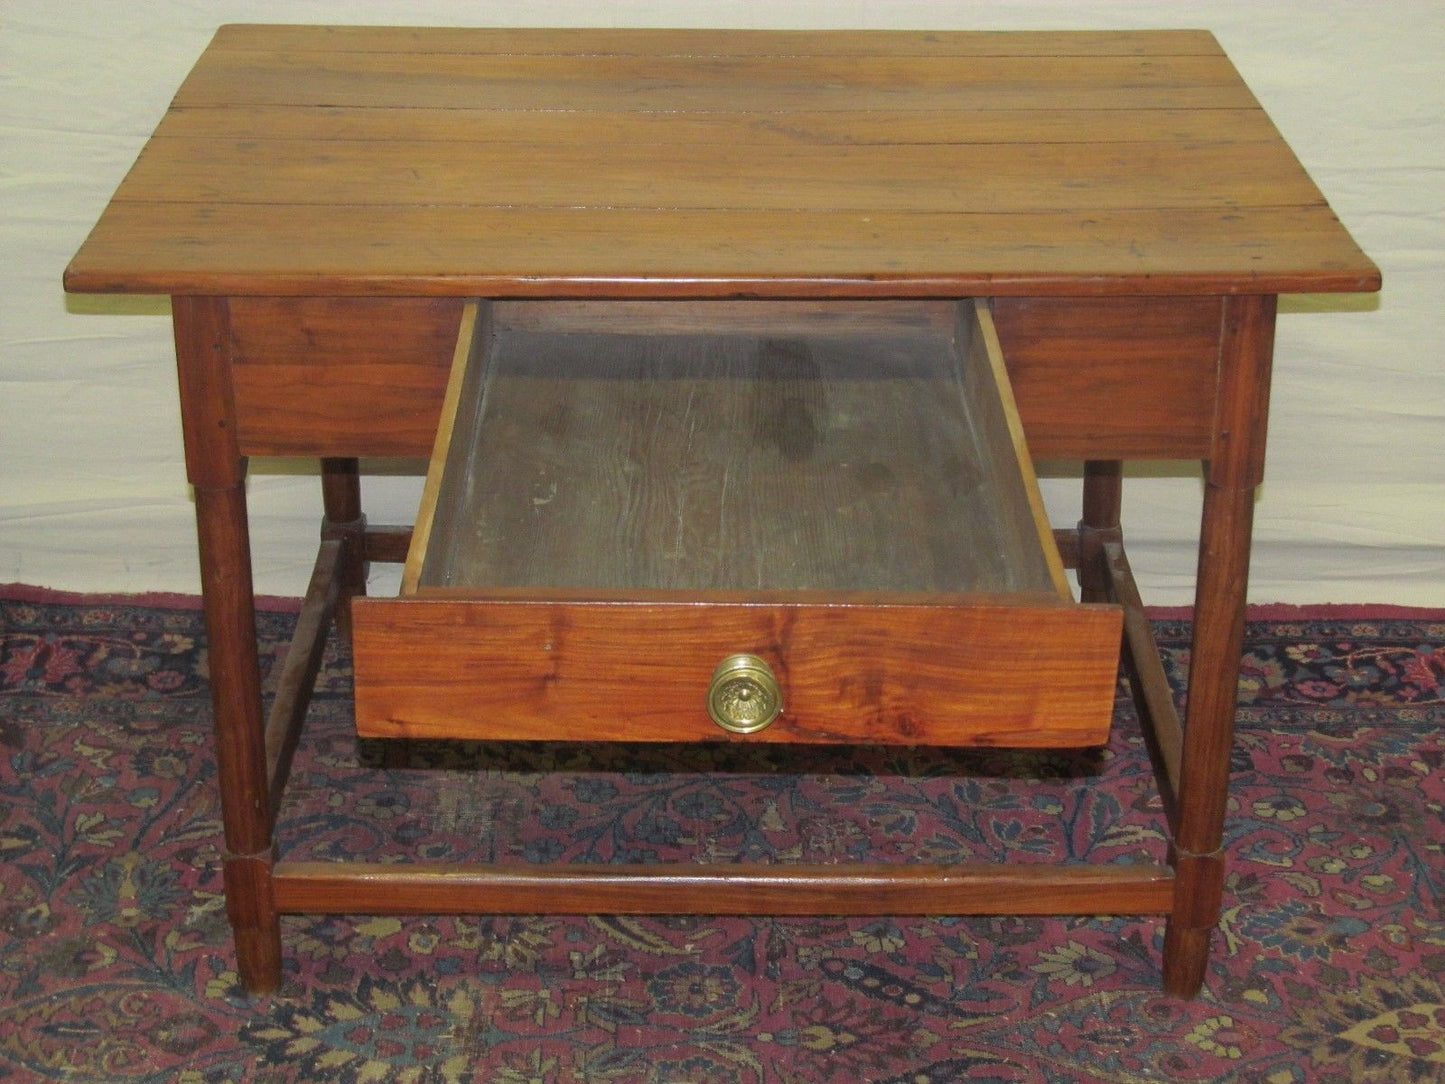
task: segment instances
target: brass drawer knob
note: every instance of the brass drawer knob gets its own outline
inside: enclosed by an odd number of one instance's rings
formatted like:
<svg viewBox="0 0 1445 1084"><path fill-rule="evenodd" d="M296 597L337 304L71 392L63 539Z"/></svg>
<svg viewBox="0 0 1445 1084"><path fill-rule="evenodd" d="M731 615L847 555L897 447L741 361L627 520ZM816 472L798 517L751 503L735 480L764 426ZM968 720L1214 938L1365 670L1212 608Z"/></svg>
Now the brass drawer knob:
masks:
<svg viewBox="0 0 1445 1084"><path fill-rule="evenodd" d="M760 731L773 722L782 711L781 689L775 676L766 662L755 655L743 653L730 656L720 662L714 672L708 692L707 705L710 716L720 727L733 733L748 734Z"/></svg>

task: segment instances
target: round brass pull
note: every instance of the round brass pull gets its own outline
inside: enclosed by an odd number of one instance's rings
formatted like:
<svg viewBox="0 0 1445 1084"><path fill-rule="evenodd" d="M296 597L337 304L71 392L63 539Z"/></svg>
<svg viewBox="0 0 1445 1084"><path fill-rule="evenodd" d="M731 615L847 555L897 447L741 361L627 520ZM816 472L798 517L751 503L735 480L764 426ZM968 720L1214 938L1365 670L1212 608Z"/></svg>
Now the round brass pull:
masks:
<svg viewBox="0 0 1445 1084"><path fill-rule="evenodd" d="M733 733L746 734L758 732L772 723L783 710L781 689L771 669L763 659L751 654L735 654L722 660L715 669L708 692L707 705L710 716L719 726Z"/></svg>

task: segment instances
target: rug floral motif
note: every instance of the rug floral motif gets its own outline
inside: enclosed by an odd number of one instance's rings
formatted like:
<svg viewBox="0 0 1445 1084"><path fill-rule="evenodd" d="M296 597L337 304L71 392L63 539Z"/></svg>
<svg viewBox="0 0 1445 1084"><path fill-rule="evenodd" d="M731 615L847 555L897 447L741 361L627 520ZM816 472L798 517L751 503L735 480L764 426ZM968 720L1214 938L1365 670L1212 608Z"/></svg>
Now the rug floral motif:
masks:
<svg viewBox="0 0 1445 1084"><path fill-rule="evenodd" d="M1258 610L1248 629L1229 816L1226 903L1204 994L1188 1003L1162 996L1158 972L1162 922L1155 918L639 918L559 915L443 918L291 917L282 922L287 974L279 996L246 1000L235 975L218 869L219 828L202 622L195 608L55 598L11 590L0 614L0 1080L431 1082L718 1084L852 1080L899 1084L969 1081L1445 1081L1445 614L1402 611ZM279 828L286 858L549 862L1123 861L1165 858L1159 803L1131 704L1121 696L1108 748L1074 753L960 752L917 749L358 743L351 726L349 656L329 648ZM1168 672L1181 686L1188 659L1188 620L1166 614L1156 624ZM262 665L275 676L293 617L262 613Z"/></svg>

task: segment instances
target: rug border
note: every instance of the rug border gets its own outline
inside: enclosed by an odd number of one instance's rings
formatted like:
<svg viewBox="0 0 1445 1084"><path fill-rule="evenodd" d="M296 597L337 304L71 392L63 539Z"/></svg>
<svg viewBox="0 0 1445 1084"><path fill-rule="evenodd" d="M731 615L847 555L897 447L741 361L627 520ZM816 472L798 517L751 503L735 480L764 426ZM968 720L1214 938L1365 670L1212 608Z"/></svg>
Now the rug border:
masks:
<svg viewBox="0 0 1445 1084"><path fill-rule="evenodd" d="M200 595L183 593L157 592L126 593L73 591L12 582L0 584L0 601L39 604L135 606L143 608L201 610L202 600ZM254 601L257 611L297 613L301 610L302 599L282 596L258 595Z"/></svg>
<svg viewBox="0 0 1445 1084"><path fill-rule="evenodd" d="M1250 621L1328 620L1445 620L1445 608L1422 607L1385 603L1258 603L1247 606L1246 619ZM0 584L0 601L38 604L115 605L194 610L201 609L201 596L192 594L165 592L118 593L73 591L12 582ZM299 613L302 599L295 597L262 595L255 598L258 611ZM1155 620L1189 620L1194 612L1191 606L1150 606L1145 609Z"/></svg>
<svg viewBox="0 0 1445 1084"><path fill-rule="evenodd" d="M1367 621L1393 619L1430 621L1445 620L1445 608L1413 606L1389 603L1251 603L1246 608L1246 621L1335 620L1363 620ZM1191 620L1193 613L1193 606L1146 606L1147 613L1156 620Z"/></svg>

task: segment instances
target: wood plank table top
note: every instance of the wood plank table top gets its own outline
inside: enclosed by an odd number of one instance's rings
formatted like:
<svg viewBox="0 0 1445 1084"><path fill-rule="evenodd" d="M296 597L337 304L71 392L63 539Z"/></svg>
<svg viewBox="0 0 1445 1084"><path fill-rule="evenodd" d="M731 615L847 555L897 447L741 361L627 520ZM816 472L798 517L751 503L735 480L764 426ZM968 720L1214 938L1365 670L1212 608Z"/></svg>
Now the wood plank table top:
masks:
<svg viewBox="0 0 1445 1084"><path fill-rule="evenodd" d="M656 30L475 30L234 25L219 30L65 275L70 291L224 295L913 297L983 295L1255 294L1375 290L1380 272L1358 249L1209 32L1194 31L1086 32L810 32Z"/></svg>

